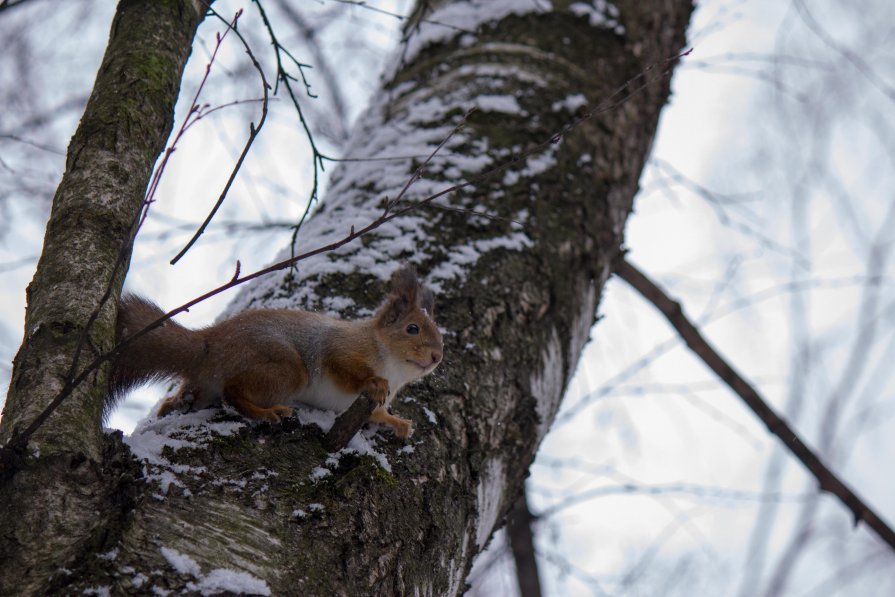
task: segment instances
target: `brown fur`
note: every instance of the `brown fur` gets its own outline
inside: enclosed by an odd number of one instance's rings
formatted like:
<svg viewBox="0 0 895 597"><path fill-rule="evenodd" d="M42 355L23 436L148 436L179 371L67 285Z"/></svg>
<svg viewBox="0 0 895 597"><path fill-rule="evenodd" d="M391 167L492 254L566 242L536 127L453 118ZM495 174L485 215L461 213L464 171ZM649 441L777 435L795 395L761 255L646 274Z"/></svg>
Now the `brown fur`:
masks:
<svg viewBox="0 0 895 597"><path fill-rule="evenodd" d="M289 401L330 404L324 395L327 382L339 392L355 396L365 391L380 404L369 420L391 426L399 437L406 437L411 432L411 422L387 413L388 400L407 382L427 374L442 360L443 342L432 318L434 307L432 292L420 285L413 270L404 267L393 276L389 296L370 320L344 321L314 313L286 310L251 310L206 328L192 331L170 320L127 347L115 362L110 388L115 396L144 381L170 378L181 381L180 391L164 401L158 412L160 416L182 407L187 397L204 402L223 399L247 418L273 421L292 414ZM164 315L157 305L133 295L122 298L117 330L120 341ZM398 387L389 387L389 374Z"/></svg>

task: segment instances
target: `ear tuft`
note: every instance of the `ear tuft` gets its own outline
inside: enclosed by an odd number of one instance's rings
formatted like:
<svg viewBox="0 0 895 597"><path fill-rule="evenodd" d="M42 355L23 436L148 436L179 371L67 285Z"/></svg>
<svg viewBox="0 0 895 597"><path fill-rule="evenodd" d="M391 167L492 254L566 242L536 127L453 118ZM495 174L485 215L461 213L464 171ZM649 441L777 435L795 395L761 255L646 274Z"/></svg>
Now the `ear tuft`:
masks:
<svg viewBox="0 0 895 597"><path fill-rule="evenodd" d="M416 301L417 292L420 286L416 272L411 266L405 266L393 273L391 280L391 295L403 297L407 299L408 305L414 304Z"/></svg>
<svg viewBox="0 0 895 597"><path fill-rule="evenodd" d="M429 318L434 320L435 313L434 312L434 296L431 290L425 287L419 287L418 294L418 302L419 306L426 314Z"/></svg>
<svg viewBox="0 0 895 597"><path fill-rule="evenodd" d="M393 274L390 281L391 290L379 312L380 321L385 325L392 325L418 305L421 309L426 309L430 316L434 303L431 291L421 287L415 270L409 266L404 266Z"/></svg>
<svg viewBox="0 0 895 597"><path fill-rule="evenodd" d="M418 289L418 282L415 271L411 268L405 266L394 273L391 278L391 289L379 312L379 320L386 326L392 325L408 312L415 303Z"/></svg>

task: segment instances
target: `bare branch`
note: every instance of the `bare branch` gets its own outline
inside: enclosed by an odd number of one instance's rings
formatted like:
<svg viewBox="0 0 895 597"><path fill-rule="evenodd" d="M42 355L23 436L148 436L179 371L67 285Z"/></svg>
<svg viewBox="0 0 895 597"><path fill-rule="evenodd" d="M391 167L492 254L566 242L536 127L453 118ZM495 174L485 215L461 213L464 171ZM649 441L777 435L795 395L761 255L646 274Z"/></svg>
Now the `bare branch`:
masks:
<svg viewBox="0 0 895 597"><path fill-rule="evenodd" d="M535 519L528 507L525 488L517 499L508 517L507 534L514 560L517 580L521 597L541 597L541 585L534 546L532 524Z"/></svg>
<svg viewBox="0 0 895 597"><path fill-rule="evenodd" d="M835 41L813 16L802 0L794 0L793 4L803 21L814 34L824 43L848 60L867 80L890 100L895 101L895 89L880 77L872 67L860 57L857 53Z"/></svg>
<svg viewBox="0 0 895 597"><path fill-rule="evenodd" d="M872 528L882 540L895 550L895 531L822 462L820 458L767 403L754 388L727 363L709 344L684 314L680 304L669 297L645 275L623 258L617 263L615 272L661 312L682 337L689 348L729 386L764 423L770 432L778 437L818 481L821 490L826 491L837 497L852 513L855 524L862 521Z"/></svg>
<svg viewBox="0 0 895 597"><path fill-rule="evenodd" d="M268 109L268 92L270 87L259 63L246 40L235 26L242 10L237 13L232 22L228 22L212 9L209 9L211 13L228 26L228 31L232 30L244 46L253 66L259 74L262 83L263 97L261 108L261 115L257 125L250 123L250 129L248 138L238 159L218 199L207 216L194 235L175 257L170 261L171 265L176 264L189 250L203 233L223 203L248 153L266 120ZM218 35L217 43L196 96L202 89L210 73L211 67L226 33L222 36ZM191 113L194 117L191 123L189 115L184 124L183 131L203 116L194 100Z"/></svg>

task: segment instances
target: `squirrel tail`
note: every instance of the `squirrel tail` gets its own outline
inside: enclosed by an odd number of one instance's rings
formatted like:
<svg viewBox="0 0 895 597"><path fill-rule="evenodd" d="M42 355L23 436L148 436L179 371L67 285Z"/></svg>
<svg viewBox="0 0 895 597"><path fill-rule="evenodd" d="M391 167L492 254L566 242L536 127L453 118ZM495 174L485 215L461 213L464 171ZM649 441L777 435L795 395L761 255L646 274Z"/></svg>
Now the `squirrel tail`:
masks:
<svg viewBox="0 0 895 597"><path fill-rule="evenodd" d="M169 319L126 346L114 360L109 382L110 398L106 405L107 414L118 400L129 390L146 382L189 376L198 367L205 352L205 342L201 333L184 327ZM129 294L121 297L116 328L116 342L120 342L137 333L164 316L165 312L154 303L140 296Z"/></svg>

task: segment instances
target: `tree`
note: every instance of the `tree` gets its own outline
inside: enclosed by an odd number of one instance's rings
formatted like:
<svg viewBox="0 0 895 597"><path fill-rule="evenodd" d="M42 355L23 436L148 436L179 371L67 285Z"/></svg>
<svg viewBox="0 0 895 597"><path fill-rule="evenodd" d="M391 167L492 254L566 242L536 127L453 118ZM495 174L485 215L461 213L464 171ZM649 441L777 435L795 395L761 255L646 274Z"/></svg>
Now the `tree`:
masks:
<svg viewBox="0 0 895 597"><path fill-rule="evenodd" d="M390 472L368 456L342 457L319 484L307 480L327 459L316 430L295 423L243 427L234 435L205 434L201 448L165 452L170 466L161 477L144 479L117 437L99 433L105 375L89 375L37 431L16 462L7 462L3 491L3 592L26 593L99 587L144 591L150 586L211 591L229 581L250 592L286 593L297 585L324 594L351 592L457 594L470 565L514 501L534 452L552 420L591 326L602 287L621 245L624 223L668 88L666 73L684 41L689 2L618 2L618 14L578 8L540 12L507 3L439 4L432 15L420 8L409 26L410 42L398 68L357 129L353 157L414 157L347 165L336 171L328 199L300 233L296 253L359 230L386 211L396 213L462 178L473 183L383 223L360 240L298 264L298 270L263 279L238 297L237 309L289 299L310 308L335 308L350 316L372 307L381 295L382 279L404 259L412 260L437 285L439 317L453 363L416 392L438 423L424 428L412 452L389 443ZM153 164L170 130L173 100L199 17L192 2L151 3L134 0L119 5L106 56L79 131L70 144L67 171L57 193L37 274L30 288L26 340L18 354L0 432L6 442L22 431L95 355L111 351L116 301ZM430 25L445 15L463 16L463 31ZM400 194L418 169L426 175ZM177 485L159 500L159 483ZM420 416L423 407L410 402L405 409ZM445 151L426 159L443 140Z"/></svg>

